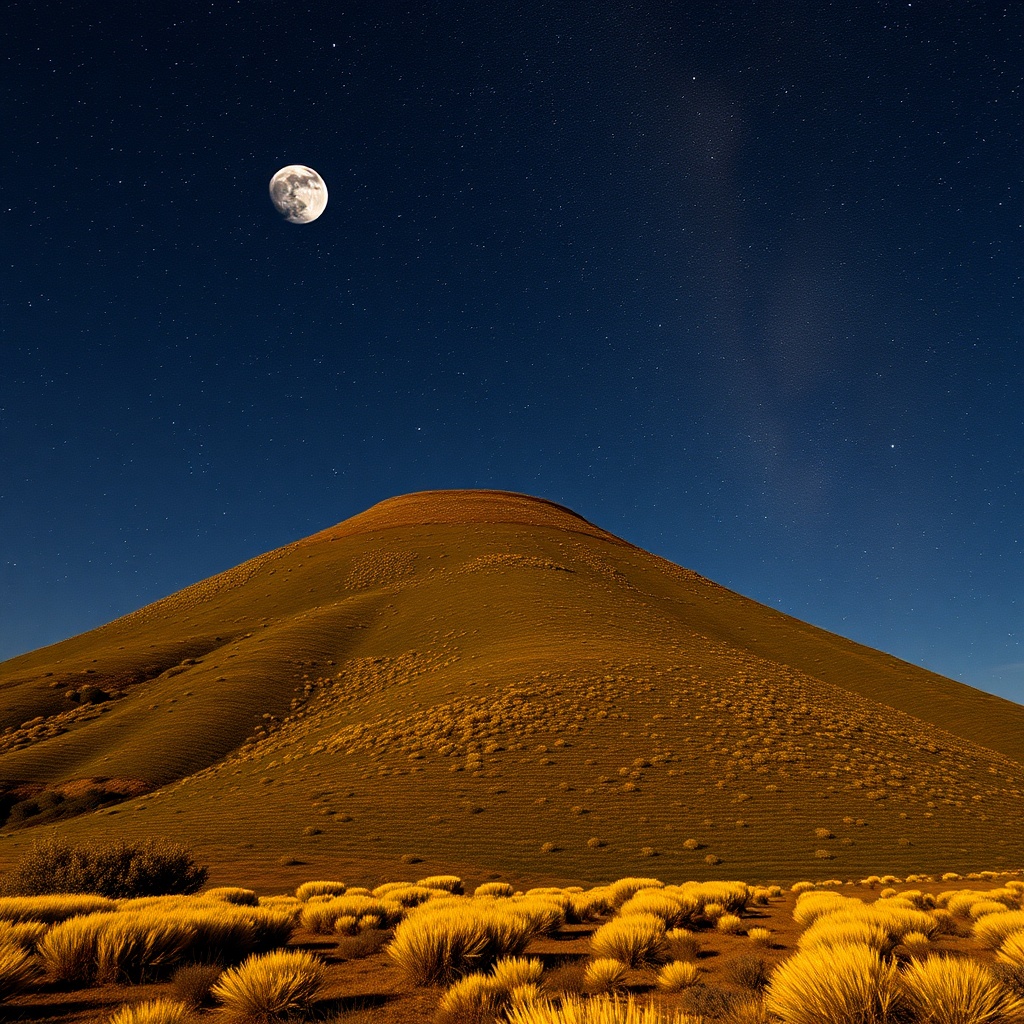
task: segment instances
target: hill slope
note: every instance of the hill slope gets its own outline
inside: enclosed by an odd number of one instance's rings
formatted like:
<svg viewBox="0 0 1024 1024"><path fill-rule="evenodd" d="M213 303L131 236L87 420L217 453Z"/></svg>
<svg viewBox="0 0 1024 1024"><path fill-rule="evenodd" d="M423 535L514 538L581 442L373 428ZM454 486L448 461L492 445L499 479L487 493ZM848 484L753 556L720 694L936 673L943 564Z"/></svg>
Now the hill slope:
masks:
<svg viewBox="0 0 1024 1024"><path fill-rule="evenodd" d="M1018 866L1024 854L1020 793L1024 790L1024 709L780 614L624 542L554 503L501 491L426 492L392 499L323 532L252 560L98 629L0 664L0 774L12 812L0 862L23 849L28 833L10 830L18 821L40 821L87 795L158 793L58 825L68 836L166 831L191 837L216 861L253 849L253 856L391 860L404 855L594 878L639 871L655 855L659 872L765 877L863 871Z"/></svg>

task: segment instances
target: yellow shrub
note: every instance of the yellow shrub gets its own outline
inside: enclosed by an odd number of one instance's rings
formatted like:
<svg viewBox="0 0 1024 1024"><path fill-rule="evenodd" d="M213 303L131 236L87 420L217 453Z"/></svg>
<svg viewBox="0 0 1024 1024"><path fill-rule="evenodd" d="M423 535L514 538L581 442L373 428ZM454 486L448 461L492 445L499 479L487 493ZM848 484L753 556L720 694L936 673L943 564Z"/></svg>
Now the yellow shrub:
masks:
<svg viewBox="0 0 1024 1024"><path fill-rule="evenodd" d="M997 958L1001 961L1015 967L1024 968L1024 929L1013 932L1004 939L996 954Z"/></svg>
<svg viewBox="0 0 1024 1024"><path fill-rule="evenodd" d="M28 988L35 978L38 972L31 954L20 946L12 944L0 945L0 1003Z"/></svg>
<svg viewBox="0 0 1024 1024"><path fill-rule="evenodd" d="M657 879L642 877L625 877L614 882L607 887L611 907L617 909L630 899L638 892L644 889L659 889L664 888L664 883Z"/></svg>
<svg viewBox="0 0 1024 1024"><path fill-rule="evenodd" d="M973 935L976 941L990 949L998 948L1010 934L1024 928L1024 911L1011 911L1003 914L988 915L977 921L973 927Z"/></svg>
<svg viewBox="0 0 1024 1024"><path fill-rule="evenodd" d="M508 909L529 919L536 934L549 934L558 930L566 921L566 913L569 902L569 897L558 899L552 896L532 896L528 894L523 897L513 897L508 905Z"/></svg>
<svg viewBox="0 0 1024 1024"><path fill-rule="evenodd" d="M877 922L865 916L841 918L836 915L829 915L818 920L799 937L798 944L799 949L829 948L854 944L864 945L884 954L890 953L896 944L896 939L883 927Z"/></svg>
<svg viewBox="0 0 1024 1024"><path fill-rule="evenodd" d="M370 914L376 915L388 925L404 917L405 910L400 904L367 896L346 894L323 903L306 903L301 913L301 923L303 928L318 934L331 934L338 918L351 916L358 918Z"/></svg>
<svg viewBox="0 0 1024 1024"><path fill-rule="evenodd" d="M619 915L624 917L636 914L652 914L661 918L668 929L690 919L698 908L697 901L690 899L684 903L670 895L663 889L645 889L638 892L619 907Z"/></svg>
<svg viewBox="0 0 1024 1024"><path fill-rule="evenodd" d="M105 912L90 915L71 917L54 926L38 943L37 954L45 972L52 981L71 983L89 983L95 979L97 967L96 954L100 934L112 916Z"/></svg>
<svg viewBox="0 0 1024 1024"><path fill-rule="evenodd" d="M34 921L28 921L15 923L0 920L0 946L11 945L19 946L28 951L34 951L39 941L47 931L48 927L45 923Z"/></svg>
<svg viewBox="0 0 1024 1024"><path fill-rule="evenodd" d="M250 957L242 964L225 972L211 989L211 993L231 1013L240 1017L255 1018L306 1011L322 989L325 978L325 970L320 960L304 950L274 952Z"/></svg>
<svg viewBox="0 0 1024 1024"><path fill-rule="evenodd" d="M188 950L188 958L196 961L232 963L238 962L257 948L257 935L253 919L256 908L248 912L223 905L216 909L200 907L194 910L184 909L174 911L167 917L179 922L192 931L193 937Z"/></svg>
<svg viewBox="0 0 1024 1024"><path fill-rule="evenodd" d="M96 942L96 973L99 981L116 983L127 982L135 983L164 974L181 959L187 949L194 943L195 931L178 917L149 913L114 915L99 933Z"/></svg>
<svg viewBox="0 0 1024 1024"><path fill-rule="evenodd" d="M473 1019L474 1011L495 1007L498 1001L498 995L491 979L479 973L473 973L459 979L444 993L438 1006L440 1021Z"/></svg>
<svg viewBox="0 0 1024 1024"><path fill-rule="evenodd" d="M165 999L124 1005L108 1019L108 1024L185 1024L190 1020L189 1009L184 1003Z"/></svg>
<svg viewBox="0 0 1024 1024"><path fill-rule="evenodd" d="M902 981L907 1000L916 1020L930 1024L982 1024L1009 1019L1024 1013L1024 1003L1003 989L989 969L974 959L930 956L923 960L913 960L903 972Z"/></svg>
<svg viewBox="0 0 1024 1024"><path fill-rule="evenodd" d="M717 902L709 902L704 904L701 910L701 915L709 922L717 922L718 918L722 916L725 912L725 907L721 904Z"/></svg>
<svg viewBox="0 0 1024 1024"><path fill-rule="evenodd" d="M766 1008L788 1024L872 1024L886 1021L897 1004L900 992L896 967L884 961L875 950L864 944L804 949L783 962L772 973L765 995Z"/></svg>
<svg viewBox="0 0 1024 1024"><path fill-rule="evenodd" d="M591 937L591 946L597 956L618 960L631 967L660 960L663 955L666 931L662 918L648 914L636 914L623 918L616 918L597 929Z"/></svg>
<svg viewBox="0 0 1024 1024"><path fill-rule="evenodd" d="M543 962L538 958L506 957L496 962L492 968L490 976L495 986L503 991L510 991L519 986L538 983L541 979L543 971Z"/></svg>
<svg viewBox="0 0 1024 1024"><path fill-rule="evenodd" d="M877 904L868 909L871 913L870 919L875 920L892 935L898 943L906 933L913 931L921 932L930 938L935 935L939 927L938 921L927 912L896 906L889 906Z"/></svg>
<svg viewBox="0 0 1024 1024"><path fill-rule="evenodd" d="M591 991L602 993L614 991L622 987L627 973L627 966L614 958L602 957L593 960L587 965L584 974L584 982Z"/></svg>
<svg viewBox="0 0 1024 1024"><path fill-rule="evenodd" d="M320 895L337 896L346 892L346 884L338 881L310 881L301 884L296 890L295 896L301 901L306 902L310 897Z"/></svg>
<svg viewBox="0 0 1024 1024"><path fill-rule="evenodd" d="M448 983L471 971L485 967L505 957L514 956L522 952L534 934L534 924L530 917L516 912L505 900L496 901L453 903L432 901L418 908L399 924L387 952L392 961L416 984Z"/></svg>
<svg viewBox="0 0 1024 1024"><path fill-rule="evenodd" d="M333 930L335 934L342 935L356 935L360 930L360 923L357 917L350 915L346 915L335 919Z"/></svg>
<svg viewBox="0 0 1024 1024"><path fill-rule="evenodd" d="M527 1003L512 1006L506 1011L508 1024L701 1024L700 1017L679 1012L670 1014L653 1005L638 1003L631 995L624 1001L617 998L585 999L574 995L561 1000L559 1006L547 1001Z"/></svg>
<svg viewBox="0 0 1024 1024"><path fill-rule="evenodd" d="M474 896L490 896L504 898L512 896L514 891L511 884L500 882L490 882L479 885L474 892Z"/></svg>
<svg viewBox="0 0 1024 1024"><path fill-rule="evenodd" d="M665 965L659 972L656 979L657 986L664 992L675 992L695 985L699 977L698 969L693 963L682 961L674 961Z"/></svg>
<svg viewBox="0 0 1024 1024"><path fill-rule="evenodd" d="M539 1001L544 997L540 986L534 983L529 984L519 985L510 990L507 997L507 1004L514 1005L524 1003L534 1003Z"/></svg>
<svg viewBox="0 0 1024 1024"><path fill-rule="evenodd" d="M451 875L439 875L437 876L432 876L419 880L416 884L423 887L434 889L444 890L456 895L461 895L464 891L462 879L457 876Z"/></svg>
<svg viewBox="0 0 1024 1024"><path fill-rule="evenodd" d="M61 922L70 918L118 910L118 903L100 896L84 895L50 895L27 897L0 897L0 920L13 922L36 921L47 923Z"/></svg>
<svg viewBox="0 0 1024 1024"><path fill-rule="evenodd" d="M761 927L755 927L748 930L747 935L750 941L755 945L767 948L771 948L773 944L773 938L771 930Z"/></svg>
<svg viewBox="0 0 1024 1024"><path fill-rule="evenodd" d="M823 916L856 907L864 907L862 900L844 896L838 893L827 891L808 891L799 895L792 915L794 920L802 927L807 927Z"/></svg>
<svg viewBox="0 0 1024 1024"><path fill-rule="evenodd" d="M969 916L976 921L987 915L1009 912L1007 906L1003 903L991 900L983 900L975 903L970 907Z"/></svg>
<svg viewBox="0 0 1024 1024"><path fill-rule="evenodd" d="M743 922L739 916L732 914L724 914L716 921L716 929L725 934L739 934L743 929Z"/></svg>
<svg viewBox="0 0 1024 1024"><path fill-rule="evenodd" d="M257 906L259 901L255 891L243 888L227 886L212 888L200 894L203 898L219 900L235 905L246 906Z"/></svg>
<svg viewBox="0 0 1024 1024"><path fill-rule="evenodd" d="M902 937L901 944L912 954L919 954L929 949L930 943L928 936L920 932L909 932Z"/></svg>

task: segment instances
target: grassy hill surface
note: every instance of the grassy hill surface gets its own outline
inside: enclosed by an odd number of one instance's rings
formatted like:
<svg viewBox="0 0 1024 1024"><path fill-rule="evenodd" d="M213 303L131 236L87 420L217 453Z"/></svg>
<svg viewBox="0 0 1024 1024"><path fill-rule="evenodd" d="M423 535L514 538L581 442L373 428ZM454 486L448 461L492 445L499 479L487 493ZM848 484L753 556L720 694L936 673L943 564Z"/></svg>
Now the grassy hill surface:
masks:
<svg viewBox="0 0 1024 1024"><path fill-rule="evenodd" d="M491 491L441 491L390 499L328 530L251 560L98 629L0 665L0 866L21 855L42 827L71 839L158 834L191 841L221 879L274 867L282 859L314 865L370 866L394 877L405 863L597 881L631 874L776 880L896 872L1019 867L1024 859L1024 708L787 617L616 538L559 505L527 496Z"/></svg>

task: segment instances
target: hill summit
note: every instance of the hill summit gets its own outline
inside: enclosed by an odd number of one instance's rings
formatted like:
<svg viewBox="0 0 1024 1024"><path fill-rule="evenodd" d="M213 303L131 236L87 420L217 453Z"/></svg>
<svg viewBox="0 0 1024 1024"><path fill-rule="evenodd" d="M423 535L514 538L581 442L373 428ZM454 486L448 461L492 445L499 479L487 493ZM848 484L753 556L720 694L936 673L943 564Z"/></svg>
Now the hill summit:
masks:
<svg viewBox="0 0 1024 1024"><path fill-rule="evenodd" d="M638 548L550 501L501 491L434 491L395 497L320 533L252 559L107 625L0 665L0 821L6 819L0 864L24 850L37 824L52 823L68 838L164 833L192 840L214 864L287 855L309 862L457 864L593 879L641 873L768 879L891 871L1019 867L1024 855L1024 709L789 617Z"/></svg>

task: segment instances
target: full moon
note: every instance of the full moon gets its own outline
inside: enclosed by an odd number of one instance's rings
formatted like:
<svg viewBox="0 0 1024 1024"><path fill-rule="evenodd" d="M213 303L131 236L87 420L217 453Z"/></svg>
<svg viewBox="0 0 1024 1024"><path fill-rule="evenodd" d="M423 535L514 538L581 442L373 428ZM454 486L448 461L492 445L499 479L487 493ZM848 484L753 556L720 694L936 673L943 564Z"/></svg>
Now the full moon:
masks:
<svg viewBox="0 0 1024 1024"><path fill-rule="evenodd" d="M289 223L298 224L310 223L318 218L323 212L327 204L328 196L325 182L315 170L303 165L288 165L279 170L270 181L269 191L273 204Z"/></svg>

